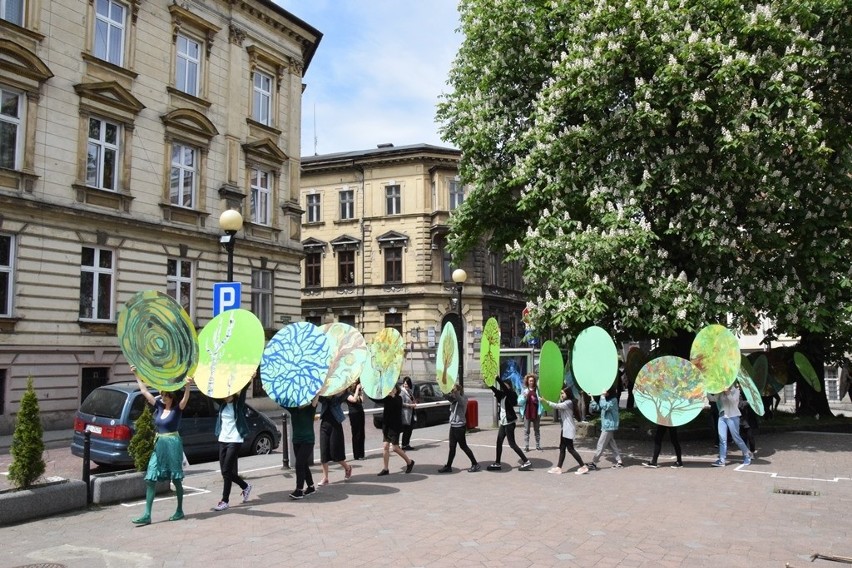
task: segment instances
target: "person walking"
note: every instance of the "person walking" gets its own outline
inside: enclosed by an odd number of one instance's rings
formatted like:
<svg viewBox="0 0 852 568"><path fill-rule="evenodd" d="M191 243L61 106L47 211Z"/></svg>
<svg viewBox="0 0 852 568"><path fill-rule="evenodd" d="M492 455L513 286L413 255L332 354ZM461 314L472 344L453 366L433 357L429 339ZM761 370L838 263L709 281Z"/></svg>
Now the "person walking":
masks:
<svg viewBox="0 0 852 568"><path fill-rule="evenodd" d="M649 468L658 468L658 458L661 451L663 437L668 433L671 442L676 454L676 462L670 467L675 468L683 468L681 445L678 440L677 427L657 424L654 436L654 443L653 456L651 460L647 462L643 462L643 466Z"/></svg>
<svg viewBox="0 0 852 568"><path fill-rule="evenodd" d="M400 395L402 402L402 426L401 439L402 449L405 451L413 450L410 443L414 425L414 409L416 406L412 381L410 377L406 376L403 380Z"/></svg>
<svg viewBox="0 0 852 568"><path fill-rule="evenodd" d="M310 469L310 464L315 445L314 420L317 408L318 397L316 395L310 403L301 407L290 407L286 408L291 417L292 431L292 440L294 455L296 479L296 489L288 496L294 500L300 500L316 491ZM285 445L288 440L284 440Z"/></svg>
<svg viewBox="0 0 852 568"><path fill-rule="evenodd" d="M145 477L146 489L145 511L142 516L131 520L135 524L141 526L150 524L153 501L156 493L156 484L160 481L171 480L175 488L177 504L176 510L169 520L176 521L185 518L182 506L184 493L182 483L184 477L183 464L183 447L182 440L178 431L182 416L190 397L190 386L193 381L192 377L187 377L185 388L179 401L180 391L164 391L157 397L153 396L138 374L135 365L129 368L134 373L140 392L147 402L154 407L153 417L156 434L153 451L149 460Z"/></svg>
<svg viewBox="0 0 852 568"><path fill-rule="evenodd" d="M215 431L219 444L219 457L220 469L223 480L222 498L213 510L222 511L229 508L229 498L232 484L236 483L241 489L242 503L248 502L252 487L238 474L238 458L243 442L249 431L246 415L245 406L246 395L248 387L246 386L236 395L230 395L220 404L215 427Z"/></svg>
<svg viewBox="0 0 852 568"><path fill-rule="evenodd" d="M342 424L346 417L341 408L343 400L348 396L344 393L329 397L320 397L319 401L322 405L320 412L320 452L322 472L322 477L316 487L321 487L329 484L329 462L335 462L342 466L345 472L344 481L348 481L352 474L352 467L345 460L345 442Z"/></svg>
<svg viewBox="0 0 852 568"><path fill-rule="evenodd" d="M590 470L598 470L597 464L601 457L605 448L610 447L614 454L616 462L613 467L618 468L623 468L623 463L621 454L615 439L615 433L619 426L619 412L618 399L615 394L615 390L612 386L610 389L601 394L599 401L593 401L590 406L592 412L599 411L601 416L601 433L597 444L596 451L591 462L586 464Z"/></svg>
<svg viewBox="0 0 852 568"><path fill-rule="evenodd" d="M740 392L739 388L734 384L720 394L709 395L716 400L719 407L718 430L719 458L710 465L716 467L725 467L727 455L727 439L729 434L742 452L743 456L743 465L747 466L751 464L751 454L741 437L739 432L740 412L739 408Z"/></svg>
<svg viewBox="0 0 852 568"><path fill-rule="evenodd" d="M509 445L520 458L520 470L530 470L532 465L515 441L515 430L517 415L514 408L517 404L518 396L508 379L502 380L498 377L495 381L499 388L492 385L491 389L497 401L498 411L498 434L496 444L496 460L486 469L494 471L502 469L501 459L504 439L508 439Z"/></svg>
<svg viewBox="0 0 852 568"><path fill-rule="evenodd" d="M456 446L460 447L470 460L471 465L467 472L478 472L481 468L466 441L467 419L466 421L467 397L464 395L463 386L456 383L446 397L451 403L450 411L449 450L447 461L445 466L438 470L439 473L448 473L452 472L452 465L456 452Z"/></svg>
<svg viewBox="0 0 852 568"><path fill-rule="evenodd" d="M415 462L407 456L404 450L400 448L399 444L402 427L402 400L400 396L401 387L397 384L392 389L388 396L383 399L383 468L377 475L382 476L389 475L389 459L391 450L405 460L406 466L405 473L410 473L413 469Z"/></svg>
<svg viewBox="0 0 852 568"><path fill-rule="evenodd" d="M351 429L353 456L354 460L365 460L365 415L363 405L363 389L361 385L360 378L348 389L347 403L349 408L349 420Z"/></svg>
<svg viewBox="0 0 852 568"><path fill-rule="evenodd" d="M588 473L589 469L584 463L581 457L574 447L573 443L576 435L576 425L575 421L579 416L579 410L575 403L571 387L566 387L561 390L559 403L541 399L547 404L559 412L560 420L562 425L559 448L559 456L557 465L549 470L548 473L555 474L563 474L562 469L566 453L570 453L578 463L579 467L575 474L580 475Z"/></svg>
<svg viewBox="0 0 852 568"><path fill-rule="evenodd" d="M533 374L527 374L524 379L524 388L518 400L519 407L524 420L524 435L525 443L524 452L529 452L530 440L530 430L532 425L535 434L536 449L541 451L541 441L540 426L541 416L544 411L544 407L541 402L537 384L537 377Z"/></svg>

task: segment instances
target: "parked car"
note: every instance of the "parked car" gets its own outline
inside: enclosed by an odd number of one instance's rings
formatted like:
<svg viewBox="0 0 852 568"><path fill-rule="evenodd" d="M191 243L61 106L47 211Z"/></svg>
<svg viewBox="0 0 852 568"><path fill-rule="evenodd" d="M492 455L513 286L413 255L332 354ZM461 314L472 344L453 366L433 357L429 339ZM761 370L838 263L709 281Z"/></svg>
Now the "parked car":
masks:
<svg viewBox="0 0 852 568"><path fill-rule="evenodd" d="M135 382L109 384L99 387L87 396L75 415L71 447L72 455L83 457L84 431L91 432L90 459L99 465L122 466L133 466L134 462L128 453L128 447L134 432L135 421L142 413L147 402ZM202 394L193 386L192 394L184 410L179 431L183 442L185 455L191 461L218 457L218 440L214 433L218 410L218 402ZM278 447L281 441L281 434L276 424L247 404L246 411L249 433L241 449L241 455L253 455L268 454ZM157 390L150 389L151 394L157 395Z"/></svg>
<svg viewBox="0 0 852 568"><path fill-rule="evenodd" d="M445 424L449 422L450 407L449 403L439 388L437 381L419 380L421 381L413 381L414 398L417 404L440 402L441 404L420 408L415 408L414 417L414 428L418 428L440 424ZM383 426L383 413L380 409L373 417L373 425L380 430ZM381 407L381 403L374 403L374 406Z"/></svg>

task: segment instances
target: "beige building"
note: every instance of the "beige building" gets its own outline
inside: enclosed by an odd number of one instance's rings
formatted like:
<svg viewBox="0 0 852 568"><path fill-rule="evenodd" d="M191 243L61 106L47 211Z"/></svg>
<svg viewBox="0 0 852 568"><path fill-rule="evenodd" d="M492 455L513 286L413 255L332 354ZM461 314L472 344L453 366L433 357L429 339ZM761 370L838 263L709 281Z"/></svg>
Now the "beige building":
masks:
<svg viewBox="0 0 852 568"><path fill-rule="evenodd" d="M123 304L136 292L149 289L167 292L180 300L198 329L212 318L212 284L226 279L226 253L220 244L219 214L229 208L238 209L246 222L237 234L233 278L242 284L241 306L254 310L270 333L300 314L301 208L299 201L301 99L302 79L322 36L317 30L267 0L190 0L176 3L166 0L0 0L0 343L0 435L10 432L28 375L34 378L46 427L71 427L71 416L83 397L99 384L131 378L116 342L116 321Z"/></svg>
<svg viewBox="0 0 852 568"><path fill-rule="evenodd" d="M396 328L405 338L407 353L402 374L418 378L434 377L435 352L443 325L448 322L458 327L458 291L452 277L455 267L445 247L452 211L464 201L465 189L458 176L459 150L422 144L397 147L385 143L371 150L302 157L301 185L302 243L306 254L302 272L302 319L318 324L342 321L361 330L368 342L384 327ZM478 384L481 378L478 364L481 333L486 320L493 316L499 321L505 346L517 346L523 333L521 314L525 305L519 264L503 262L502 255L481 248L466 257L460 266L468 275L462 289L463 345L465 384Z"/></svg>

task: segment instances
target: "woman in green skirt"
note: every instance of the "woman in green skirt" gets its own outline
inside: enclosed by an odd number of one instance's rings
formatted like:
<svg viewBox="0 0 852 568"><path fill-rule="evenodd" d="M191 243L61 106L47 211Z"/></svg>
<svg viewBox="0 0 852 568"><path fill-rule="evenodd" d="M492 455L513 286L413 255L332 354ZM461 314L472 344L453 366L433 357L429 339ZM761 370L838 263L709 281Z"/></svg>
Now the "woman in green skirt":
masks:
<svg viewBox="0 0 852 568"><path fill-rule="evenodd" d="M183 445L178 431L183 411L188 403L192 378L188 377L182 398L177 402L178 392L161 392L159 397L154 397L138 375L135 366L131 366L141 393L154 408L153 412L156 435L154 449L149 461L146 476L146 506L144 515L131 521L137 525L146 525L151 523L151 511L158 481L171 480L174 485L177 499L177 507L175 513L168 519L172 521L183 519L184 515L182 508L183 494L182 481L184 477L183 466Z"/></svg>

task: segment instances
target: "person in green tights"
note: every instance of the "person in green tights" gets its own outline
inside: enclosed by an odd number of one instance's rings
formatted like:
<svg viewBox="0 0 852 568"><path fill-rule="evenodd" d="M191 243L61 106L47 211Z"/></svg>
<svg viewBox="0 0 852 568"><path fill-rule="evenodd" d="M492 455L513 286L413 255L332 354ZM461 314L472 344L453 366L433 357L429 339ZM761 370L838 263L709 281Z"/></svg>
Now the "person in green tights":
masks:
<svg viewBox="0 0 852 568"><path fill-rule="evenodd" d="M146 486L146 503L144 515L131 521L138 526L150 524L152 507L156 491L157 481L171 480L174 485L177 501L176 511L168 520L173 521L184 519L182 507L183 497L183 444L178 431L183 411L188 403L192 378L188 376L186 387L179 402L177 400L177 392L162 392L159 397L154 397L137 373L135 366L130 366L131 370L136 377L137 383L142 394L153 407L154 423L157 432L153 452L150 458L145 478Z"/></svg>

